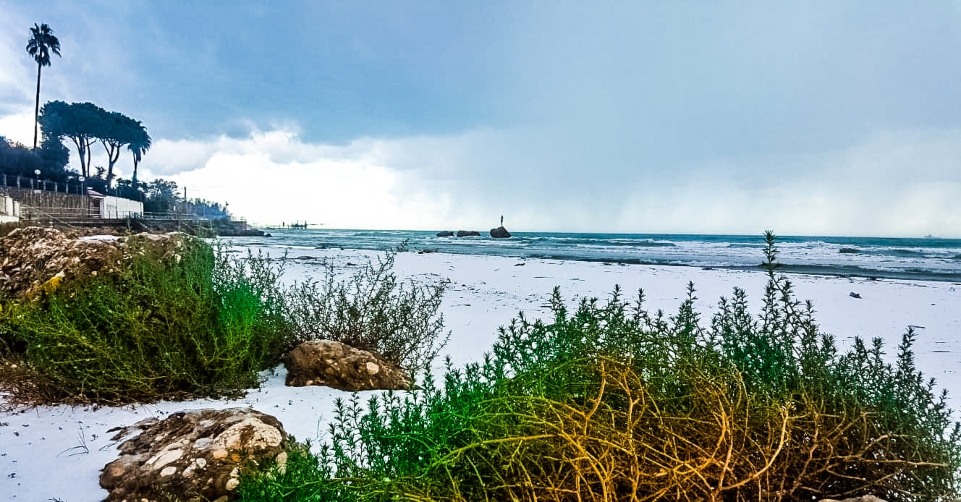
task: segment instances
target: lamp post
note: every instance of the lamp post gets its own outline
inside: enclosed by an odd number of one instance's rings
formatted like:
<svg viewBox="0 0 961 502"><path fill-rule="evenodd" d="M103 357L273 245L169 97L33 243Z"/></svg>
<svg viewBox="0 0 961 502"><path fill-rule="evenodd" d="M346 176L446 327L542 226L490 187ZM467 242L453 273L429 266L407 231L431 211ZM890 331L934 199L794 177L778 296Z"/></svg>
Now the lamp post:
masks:
<svg viewBox="0 0 961 502"><path fill-rule="evenodd" d="M81 176L78 177L78 181L80 182L81 186L81 195L85 195L86 194L85 189L85 177L81 175Z"/></svg>
<svg viewBox="0 0 961 502"><path fill-rule="evenodd" d="M41 172L38 168L34 172L37 178L37 187L36 192L38 192L42 189L41 184L41 180L40 176Z"/></svg>

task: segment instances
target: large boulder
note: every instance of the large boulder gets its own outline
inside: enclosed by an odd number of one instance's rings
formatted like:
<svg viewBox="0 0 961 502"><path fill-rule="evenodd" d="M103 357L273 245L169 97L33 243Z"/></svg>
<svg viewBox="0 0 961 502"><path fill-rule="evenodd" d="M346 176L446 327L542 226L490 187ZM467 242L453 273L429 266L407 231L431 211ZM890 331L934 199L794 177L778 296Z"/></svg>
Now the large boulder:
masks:
<svg viewBox="0 0 961 502"><path fill-rule="evenodd" d="M132 256L125 251L132 249L142 252L149 249L163 259L177 259L182 251L186 236L180 233L160 234L137 234L124 237L108 236L73 236L53 228L28 227L16 229L0 239L0 289L14 297L31 297L41 292L82 277L115 272L122 266L123 260Z"/></svg>
<svg viewBox="0 0 961 502"><path fill-rule="evenodd" d="M437 237L451 237L455 235L453 231L441 231L436 234Z"/></svg>
<svg viewBox="0 0 961 502"><path fill-rule="evenodd" d="M494 228L490 230L490 236L493 238L510 238L511 234L507 230L505 227L501 226L500 227Z"/></svg>
<svg viewBox="0 0 961 502"><path fill-rule="evenodd" d="M459 230L455 233L457 237L463 237L480 236L480 232L474 231Z"/></svg>
<svg viewBox="0 0 961 502"><path fill-rule="evenodd" d="M219 410L200 410L175 413L163 420L151 418L120 430L113 440L118 442L132 433L140 433L119 445L120 457L103 468L100 478L101 487L108 491L107 502L154 500L210 501L228 500L237 487L242 471L269 459L284 467L287 457L282 446L288 435L277 418L246 408Z"/></svg>
<svg viewBox="0 0 961 502"><path fill-rule="evenodd" d="M383 389L405 390L411 387L411 378L399 367L375 353L354 348L340 342L329 340L315 340L302 343L291 351L285 363L287 370L286 385L291 386L303 386L312 385L325 386L348 391Z"/></svg>

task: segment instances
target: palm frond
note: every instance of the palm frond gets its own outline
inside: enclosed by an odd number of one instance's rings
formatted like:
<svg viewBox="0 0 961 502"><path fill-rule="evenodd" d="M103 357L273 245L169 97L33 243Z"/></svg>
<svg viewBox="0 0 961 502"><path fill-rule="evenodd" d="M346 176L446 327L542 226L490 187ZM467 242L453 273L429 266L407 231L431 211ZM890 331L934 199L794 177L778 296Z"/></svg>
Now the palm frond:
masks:
<svg viewBox="0 0 961 502"><path fill-rule="evenodd" d="M30 30L31 35L26 46L26 50L40 66L50 66L51 62L50 56L51 52L61 57L59 39L55 36L49 26L45 24L35 24Z"/></svg>

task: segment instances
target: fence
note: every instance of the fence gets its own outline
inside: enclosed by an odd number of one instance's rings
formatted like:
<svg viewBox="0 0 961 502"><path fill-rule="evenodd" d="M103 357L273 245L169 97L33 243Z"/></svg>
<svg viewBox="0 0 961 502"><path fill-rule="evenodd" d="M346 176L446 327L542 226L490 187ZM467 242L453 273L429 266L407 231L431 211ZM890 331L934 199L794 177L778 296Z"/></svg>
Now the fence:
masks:
<svg viewBox="0 0 961 502"><path fill-rule="evenodd" d="M65 183L48 180L37 180L39 179L18 175L10 175L0 173L0 187L8 187L23 190L38 190L56 193L73 194L82 195L83 189L83 184L78 181L67 182Z"/></svg>
<svg viewBox="0 0 961 502"><path fill-rule="evenodd" d="M99 208L89 208L85 209L56 207L39 207L27 205L20 205L20 219L24 221L30 221L66 223L76 223L80 220L88 220L101 219Z"/></svg>

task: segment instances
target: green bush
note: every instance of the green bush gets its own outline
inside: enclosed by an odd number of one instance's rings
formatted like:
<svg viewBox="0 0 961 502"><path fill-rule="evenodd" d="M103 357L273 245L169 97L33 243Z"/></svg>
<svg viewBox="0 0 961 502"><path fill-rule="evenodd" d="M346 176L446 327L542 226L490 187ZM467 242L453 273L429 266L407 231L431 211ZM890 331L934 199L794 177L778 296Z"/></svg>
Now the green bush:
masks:
<svg viewBox="0 0 961 502"><path fill-rule="evenodd" d="M124 252L120 271L62 284L61 288L36 300L6 301L0 325L0 337L7 342L7 359L20 362L31 385L18 386L20 391L37 393L23 398L48 401L88 401L117 403L194 396L216 396L235 394L258 384L258 372L276 365L294 341L293 332L284 317L284 304L279 278L282 269L263 256L248 254L246 258L232 258L222 250L215 250L200 239L186 237L178 258L163 258L157 248L131 242Z"/></svg>
<svg viewBox="0 0 961 502"><path fill-rule="evenodd" d="M288 287L281 282L285 261L251 253L237 258L222 247L213 248L202 240L184 236L184 247L175 260L157 248L129 241L117 272L63 282L60 288L30 300L0 299L0 356L19 367L15 372L0 370L0 379L23 400L36 402L75 401L119 403L181 397L235 395L258 385L258 373L279 364L296 344L314 338L334 339L362 349L374 350L405 368L425 368L446 342L442 317L437 312L447 283L425 284L399 281L393 271L395 252L390 252L376 263L369 261L346 279L335 281L336 270L325 265L323 281L305 281Z"/></svg>
<svg viewBox="0 0 961 502"><path fill-rule="evenodd" d="M521 315L500 331L492 352L481 363L447 369L442 385L427 374L418 391L338 401L329 442L314 459L303 445L291 445L293 463L246 478L238 490L244 500L438 500L465 501L488 500L616 501L629 500L805 500L873 494L890 501L953 500L960 496L957 476L961 470L961 427L952 423L943 399L914 367L911 331L905 334L894 367L883 360L880 340L840 354L831 337L820 333L812 317L812 306L795 301L789 280L776 275L774 236L768 233L769 282L760 316L750 315L743 290L721 301L718 312L705 327L694 307L694 289L673 316L645 311L642 292L634 303L625 301L618 289L608 301L584 300L571 312L555 288L551 321L529 321Z"/></svg>
<svg viewBox="0 0 961 502"><path fill-rule="evenodd" d="M322 279L304 281L296 284L289 290L288 315L300 339L328 339L338 341L356 348L377 352L389 360L408 370L420 371L428 366L447 342L450 334L444 332L443 316L438 312L448 282L425 284L399 281L393 270L397 251L388 251L383 259L379 258L376 263L370 260L361 265L356 272L346 278L338 279L336 271L330 264L324 262Z"/></svg>

